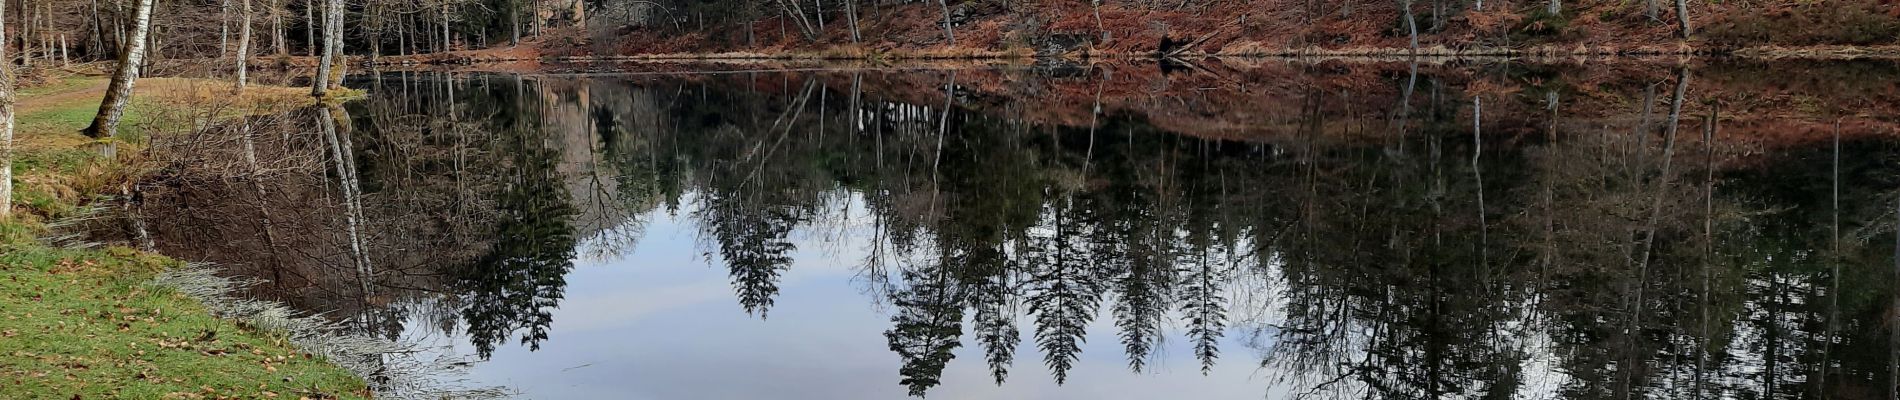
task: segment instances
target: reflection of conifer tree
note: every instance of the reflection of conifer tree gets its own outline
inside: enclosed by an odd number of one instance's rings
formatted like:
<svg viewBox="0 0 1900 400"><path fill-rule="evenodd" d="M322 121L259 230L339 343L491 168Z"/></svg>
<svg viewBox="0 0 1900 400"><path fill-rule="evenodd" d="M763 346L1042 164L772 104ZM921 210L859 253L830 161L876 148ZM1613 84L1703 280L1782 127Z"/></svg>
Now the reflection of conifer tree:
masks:
<svg viewBox="0 0 1900 400"><path fill-rule="evenodd" d="M517 138L519 148L512 151L512 175L498 197L499 219L494 237L499 238L488 253L458 274L458 291L466 294L468 307L462 311L471 339L481 356L488 357L497 345L518 330L526 329L520 340L535 350L547 338L553 311L564 294L565 275L572 267L575 242L571 220L576 213L555 169L559 154L552 149L538 148L539 140Z"/></svg>
<svg viewBox="0 0 1900 400"><path fill-rule="evenodd" d="M1037 342L1044 354L1045 364L1051 369L1058 384L1065 382L1068 371L1079 356L1081 343L1085 341L1086 327L1095 314L1101 295L1100 283L1089 267L1089 256L1079 249L1078 242L1084 238L1085 226L1073 216L1074 200L1057 200L1050 208L1049 224L1052 231L1047 236L1032 237L1038 248L1028 283L1029 288L1028 307L1035 320Z"/></svg>
<svg viewBox="0 0 1900 400"><path fill-rule="evenodd" d="M1130 202L1120 207L1117 217L1130 219L1114 224L1117 237L1108 239L1125 245L1123 254L1118 255L1113 281L1116 301L1112 309L1130 368L1137 372L1142 371L1160 337L1159 331L1166 312L1169 307L1168 291L1173 279L1172 260L1164 256L1168 245L1161 237L1163 231L1159 224L1143 215L1141 210L1151 205Z"/></svg>
<svg viewBox="0 0 1900 400"><path fill-rule="evenodd" d="M719 253L727 267L739 301L746 311L764 317L778 292L778 281L783 271L788 269L792 260L790 254L796 247L787 238L800 219L793 211L780 207L753 207L745 203L745 199L728 197L717 194L710 194L709 204L701 215L717 243Z"/></svg>
<svg viewBox="0 0 1900 400"><path fill-rule="evenodd" d="M1182 278L1180 286L1181 310L1196 357L1201 361L1203 374L1208 373L1218 355L1218 340L1223 335L1226 319L1224 305L1226 301L1221 292L1227 276L1209 255L1211 244L1201 232L1190 233L1187 250L1182 256Z"/></svg>
<svg viewBox="0 0 1900 400"><path fill-rule="evenodd" d="M957 266L968 286L967 300L975 313L973 317L975 337L982 347L993 379L1000 385L1007 379L1009 365L1013 362L1014 350L1021 340L1014 316L1015 310L1011 303L1013 298L1008 273L1013 266L1000 249L981 243L972 243Z"/></svg>
<svg viewBox="0 0 1900 400"><path fill-rule="evenodd" d="M913 396L922 396L926 390L937 385L947 363L954 358L953 350L961 345L964 291L951 270L955 267L947 262L939 262L912 269L906 269L902 274L907 287L903 290L893 294L893 305L898 311L892 318L893 328L885 332L891 350L899 355L903 363L900 369L901 384L906 385Z"/></svg>

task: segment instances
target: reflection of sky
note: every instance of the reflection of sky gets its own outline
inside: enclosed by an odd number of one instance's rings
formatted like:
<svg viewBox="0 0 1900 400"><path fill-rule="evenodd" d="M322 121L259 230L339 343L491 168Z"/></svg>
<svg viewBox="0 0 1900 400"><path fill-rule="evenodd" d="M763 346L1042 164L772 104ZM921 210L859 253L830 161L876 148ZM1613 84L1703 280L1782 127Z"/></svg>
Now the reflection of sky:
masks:
<svg viewBox="0 0 1900 400"><path fill-rule="evenodd" d="M735 299L724 268L707 262L690 218L653 212L643 241L620 258L604 261L584 257L567 277L566 298L555 312L551 337L538 352L510 342L498 347L490 361L478 365L468 378L483 385L503 385L522 392L525 398L652 399L905 399L907 390L898 383L900 360L888 347L883 332L891 327L890 315L866 294L854 268L863 258L862 246L820 244L807 232L793 233L800 249L765 320L746 314ZM1260 398L1269 393L1268 382L1255 372L1259 361L1235 330L1224 341L1222 359L1208 376L1202 376L1181 328L1171 327L1148 371L1137 374L1126 369L1126 358L1104 304L1104 313L1092 323L1089 339L1065 386L1056 386L1036 347L1029 318L1018 317L1023 336L1007 383L999 387L991 378L980 347L968 332L938 386L927 392L931 399L1074 399L1192 397L1225 399ZM464 339L456 339L459 353L473 353Z"/></svg>

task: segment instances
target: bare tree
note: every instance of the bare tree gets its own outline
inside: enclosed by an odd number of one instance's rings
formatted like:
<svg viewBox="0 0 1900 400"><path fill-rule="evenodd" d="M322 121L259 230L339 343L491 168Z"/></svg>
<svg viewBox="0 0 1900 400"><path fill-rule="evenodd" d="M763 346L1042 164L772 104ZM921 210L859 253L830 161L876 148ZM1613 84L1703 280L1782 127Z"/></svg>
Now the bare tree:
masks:
<svg viewBox="0 0 1900 400"><path fill-rule="evenodd" d="M250 45L252 38L252 11L251 0L241 0L241 24L235 64L236 72L236 90L242 93L247 83L248 58L252 55Z"/></svg>
<svg viewBox="0 0 1900 400"><path fill-rule="evenodd" d="M92 138L107 138L116 135L116 129L133 92L133 87L144 59L155 0L139 0L132 22L132 30L119 59L117 71L110 82L100 108L90 126L81 131Z"/></svg>

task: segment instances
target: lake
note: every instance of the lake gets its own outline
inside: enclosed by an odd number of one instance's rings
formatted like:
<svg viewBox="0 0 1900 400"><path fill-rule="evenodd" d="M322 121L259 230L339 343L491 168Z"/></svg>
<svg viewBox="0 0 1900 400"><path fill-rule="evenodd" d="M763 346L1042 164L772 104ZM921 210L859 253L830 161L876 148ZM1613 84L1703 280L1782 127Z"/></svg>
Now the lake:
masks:
<svg viewBox="0 0 1900 400"><path fill-rule="evenodd" d="M438 345L444 354L475 360L467 384L507 386L525 398L794 399L1473 398L1887 398L1896 384L1900 272L1893 228L1900 224L1899 77L1892 61L1610 60L1526 64L1246 60L781 68L752 65L573 65L538 72L384 72L354 76L346 84L367 94L338 106L251 119L242 130L199 130L217 141L154 135L154 153L180 158L140 185L133 238L173 257L217 263L230 275L259 279L253 292L388 338Z"/></svg>

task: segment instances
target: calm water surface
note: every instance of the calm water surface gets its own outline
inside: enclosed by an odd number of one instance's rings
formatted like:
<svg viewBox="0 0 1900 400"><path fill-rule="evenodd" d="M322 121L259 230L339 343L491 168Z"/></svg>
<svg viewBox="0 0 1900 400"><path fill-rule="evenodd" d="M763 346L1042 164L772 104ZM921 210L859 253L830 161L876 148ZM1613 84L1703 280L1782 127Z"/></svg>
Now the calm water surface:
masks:
<svg viewBox="0 0 1900 400"><path fill-rule="evenodd" d="M1900 179L1892 63L1534 66L1232 64L991 67L940 70L725 71L597 74L386 73L352 79L368 98L260 125L326 126L337 134L255 135L262 171L253 178L170 189L154 184L141 211L160 250L268 281L257 294L333 315L384 336L437 344L480 359L469 379L514 388L529 398L1066 399L1133 398L1886 398L1894 388L1897 185Z"/></svg>

